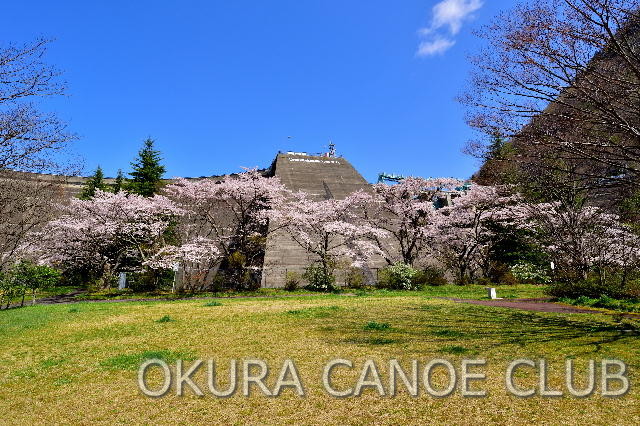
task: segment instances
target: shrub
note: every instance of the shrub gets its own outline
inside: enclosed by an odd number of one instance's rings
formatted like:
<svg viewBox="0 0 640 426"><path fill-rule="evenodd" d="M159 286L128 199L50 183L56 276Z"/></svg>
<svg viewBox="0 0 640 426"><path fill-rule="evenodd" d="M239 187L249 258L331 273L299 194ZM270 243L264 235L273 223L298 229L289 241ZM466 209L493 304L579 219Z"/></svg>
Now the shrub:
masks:
<svg viewBox="0 0 640 426"><path fill-rule="evenodd" d="M11 302L11 299L18 296L20 288L12 278L9 274L4 274L0 273L0 309L6 303L5 308L8 308Z"/></svg>
<svg viewBox="0 0 640 426"><path fill-rule="evenodd" d="M379 286L383 288L398 290L417 290L417 285L413 283L413 278L417 275L418 271L410 266L400 262L398 262L393 265L387 267L380 271L379 282Z"/></svg>
<svg viewBox="0 0 640 426"><path fill-rule="evenodd" d="M433 266L429 266L421 270L416 272L412 279L412 282L416 288L421 288L427 286L441 286L449 284L445 277L445 272L441 269Z"/></svg>
<svg viewBox="0 0 640 426"><path fill-rule="evenodd" d="M261 269L251 265L247 258L243 253L236 251L223 260L220 270L225 279L225 286L228 286L234 290L238 290L243 291L247 290L251 291L260 288Z"/></svg>
<svg viewBox="0 0 640 426"><path fill-rule="evenodd" d="M632 280L627 282L625 286L623 291L625 296L632 299L640 299L640 280L636 279L637 280Z"/></svg>
<svg viewBox="0 0 640 426"><path fill-rule="evenodd" d="M131 289L134 292L148 292L163 289L168 289L172 288L174 280L174 271L170 270L158 270L148 269L143 271L134 273L127 273L127 288Z"/></svg>
<svg viewBox="0 0 640 426"><path fill-rule="evenodd" d="M545 292L550 295L559 298L567 298L576 299L582 296L587 298L598 299L604 296L615 298L625 298L624 292L619 284L611 281L602 281L595 275L584 280L572 281L563 281L554 283L548 286Z"/></svg>
<svg viewBox="0 0 640 426"><path fill-rule="evenodd" d="M482 277L477 279L476 278L475 283L476 285L489 286L493 285L493 283L489 278L485 277Z"/></svg>
<svg viewBox="0 0 640 426"><path fill-rule="evenodd" d="M497 284L506 285L517 285L518 281L511 271L507 271L504 275L503 274L497 282Z"/></svg>
<svg viewBox="0 0 640 426"><path fill-rule="evenodd" d="M510 267L506 263L498 262L492 262L488 272L489 283L504 285L516 285L518 281L512 272Z"/></svg>
<svg viewBox="0 0 640 426"><path fill-rule="evenodd" d="M312 291L331 292L336 290L335 283L335 277L333 273L327 270L321 265L314 264L307 267L302 277L308 281L306 288Z"/></svg>
<svg viewBox="0 0 640 426"><path fill-rule="evenodd" d="M223 291L225 287L225 278L223 274L219 273L213 277L209 290L213 292L218 293Z"/></svg>
<svg viewBox="0 0 640 426"><path fill-rule="evenodd" d="M286 276L285 284L284 286L284 290L289 291L294 291L299 289L300 287L302 276L298 273L294 271L287 271Z"/></svg>
<svg viewBox="0 0 640 426"><path fill-rule="evenodd" d="M539 284L548 284L551 280L545 268L539 266L531 263L520 262L511 267L511 272L517 281L522 283Z"/></svg>
<svg viewBox="0 0 640 426"><path fill-rule="evenodd" d="M25 296L27 292L31 292L32 304L35 304L37 292L42 289L53 287L60 281L61 275L59 271L50 267L42 265L38 265L29 261L24 261L14 264L9 271L0 278L0 303L5 301L8 308L12 297L22 297L21 306L24 305Z"/></svg>
<svg viewBox="0 0 640 426"><path fill-rule="evenodd" d="M352 267L346 270L345 283L348 287L356 289L362 289L364 286L364 277L362 269L354 267Z"/></svg>

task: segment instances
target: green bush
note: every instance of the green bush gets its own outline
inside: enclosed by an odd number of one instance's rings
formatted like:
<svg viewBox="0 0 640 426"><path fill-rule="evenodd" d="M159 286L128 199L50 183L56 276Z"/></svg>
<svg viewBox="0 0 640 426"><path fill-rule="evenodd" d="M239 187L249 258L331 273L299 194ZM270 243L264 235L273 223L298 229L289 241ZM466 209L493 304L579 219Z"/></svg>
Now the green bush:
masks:
<svg viewBox="0 0 640 426"><path fill-rule="evenodd" d="M302 276L298 272L292 271L287 271L286 276L285 284L284 286L284 290L289 291L297 291L300 287Z"/></svg>
<svg viewBox="0 0 640 426"><path fill-rule="evenodd" d="M261 285L261 269L254 266L249 262L246 255L238 251L236 251L224 259L221 265L219 273L223 276L225 281L224 286L239 291L248 291L257 290Z"/></svg>
<svg viewBox="0 0 640 426"><path fill-rule="evenodd" d="M11 269L0 277L0 305L5 301L8 308L12 298L17 297L21 297L21 306L23 305L27 292L31 294L32 302L34 305L38 291L55 286L61 279L60 271L44 265L38 265L29 261L22 261L12 266Z"/></svg>
<svg viewBox="0 0 640 426"><path fill-rule="evenodd" d="M475 285L487 286L491 286L495 284L489 278L485 277L481 277L477 279L474 282Z"/></svg>
<svg viewBox="0 0 640 426"><path fill-rule="evenodd" d="M512 272L508 264L500 262L492 262L488 274L489 284L510 285L516 285L518 281Z"/></svg>
<svg viewBox="0 0 640 426"><path fill-rule="evenodd" d="M412 282L416 288L422 288L426 286L441 286L449 284L445 276L445 272L441 269L433 266L429 266L421 270L417 271L413 277Z"/></svg>
<svg viewBox="0 0 640 426"><path fill-rule="evenodd" d="M352 267L346 270L345 283L348 287L355 289L361 289L365 286L364 282L364 278L363 271L361 268Z"/></svg>
<svg viewBox="0 0 640 426"><path fill-rule="evenodd" d="M418 271L412 267L401 262L398 262L393 265L387 267L380 271L378 285L383 288L397 290L415 290L419 288L413 281L414 277L418 274Z"/></svg>
<svg viewBox="0 0 640 426"><path fill-rule="evenodd" d="M623 292L626 297L632 299L640 299L640 279L635 279L627 282L623 289Z"/></svg>
<svg viewBox="0 0 640 426"><path fill-rule="evenodd" d="M587 298L598 299L603 296L607 296L615 299L622 298L627 298L623 288L617 282L611 281L602 281L596 276L591 276L584 280L570 281L562 281L551 284L546 288L545 292L553 297L562 298L567 298L576 299L582 296Z"/></svg>
<svg viewBox="0 0 640 426"><path fill-rule="evenodd" d="M528 284L547 284L551 282L551 279L548 274L546 269L531 263L520 262L511 267L511 272L518 282Z"/></svg>
<svg viewBox="0 0 640 426"><path fill-rule="evenodd" d="M20 288L15 282L9 274L0 273L0 309L3 305L8 308L13 298L18 296Z"/></svg>
<svg viewBox="0 0 640 426"><path fill-rule="evenodd" d="M175 272L171 270L156 270L148 269L140 272L128 272L126 276L126 288L130 289L134 292L150 292L158 290L168 290L173 287ZM117 273L114 277L114 281L113 286L116 287L119 279Z"/></svg>
<svg viewBox="0 0 640 426"><path fill-rule="evenodd" d="M321 265L317 264L314 264L307 267L302 277L307 280L308 284L306 288L311 291L328 292L332 292L336 290L335 283L335 276L331 271L327 270Z"/></svg>

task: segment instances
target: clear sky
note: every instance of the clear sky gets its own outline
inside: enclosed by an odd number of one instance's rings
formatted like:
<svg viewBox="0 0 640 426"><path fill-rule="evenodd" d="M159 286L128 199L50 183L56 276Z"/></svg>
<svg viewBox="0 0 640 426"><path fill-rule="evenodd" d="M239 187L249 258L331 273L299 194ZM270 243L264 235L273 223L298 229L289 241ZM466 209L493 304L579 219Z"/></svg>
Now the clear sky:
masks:
<svg viewBox="0 0 640 426"><path fill-rule="evenodd" d="M468 177L477 169L478 161L460 152L471 133L465 123L461 106L454 100L465 85L469 69L467 58L479 45L472 32L513 2L500 0L386 0L275 0L145 1L27 0L2 3L1 42L25 42L40 36L56 38L48 53L48 61L64 70L70 96L47 103L47 108L55 110L81 138L74 149L84 160L85 172L91 172L99 163L110 177L121 167L125 172L146 136L154 138L165 159L167 177L212 175L238 171L240 167L268 166L278 150L323 152L331 138L341 153L371 182L382 171L407 175Z"/></svg>

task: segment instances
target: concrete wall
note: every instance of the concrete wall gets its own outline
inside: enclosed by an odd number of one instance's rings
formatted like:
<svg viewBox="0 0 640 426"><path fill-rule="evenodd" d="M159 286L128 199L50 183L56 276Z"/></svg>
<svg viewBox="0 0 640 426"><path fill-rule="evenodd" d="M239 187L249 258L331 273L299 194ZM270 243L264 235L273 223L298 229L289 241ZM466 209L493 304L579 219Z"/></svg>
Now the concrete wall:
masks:
<svg viewBox="0 0 640 426"><path fill-rule="evenodd" d="M311 156L296 154L278 154L273 166L273 172L287 188L293 191L303 191L316 200L341 199L358 190L371 191L371 186L355 169L345 158ZM269 235L267 240L262 281L262 287L280 287L284 286L287 271L303 272L305 268L315 260L283 231ZM371 267L384 267L379 261ZM337 276L339 282L343 274L339 272Z"/></svg>

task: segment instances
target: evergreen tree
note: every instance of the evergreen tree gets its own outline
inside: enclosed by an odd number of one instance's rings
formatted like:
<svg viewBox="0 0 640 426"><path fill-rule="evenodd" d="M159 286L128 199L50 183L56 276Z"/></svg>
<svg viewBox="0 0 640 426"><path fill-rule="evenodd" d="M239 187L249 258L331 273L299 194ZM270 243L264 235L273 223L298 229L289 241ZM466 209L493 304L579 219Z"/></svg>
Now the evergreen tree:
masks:
<svg viewBox="0 0 640 426"><path fill-rule="evenodd" d="M154 139L145 139L143 148L139 151L138 156L135 162L131 163L133 170L130 174L131 180L128 186L128 190L133 193L148 197L152 196L157 193L160 187L162 177L165 171L165 167L160 164L161 159L160 152L154 149Z"/></svg>
<svg viewBox="0 0 640 426"><path fill-rule="evenodd" d="M88 178L84 184L83 188L79 196L80 199L87 200L93 198L95 195L96 190L107 191L108 187L104 182L104 175L102 170L100 166L98 166L93 175Z"/></svg>
<svg viewBox="0 0 640 426"><path fill-rule="evenodd" d="M125 181L125 179L121 169L118 169L118 173L112 186L112 189L114 193L119 193L120 191L124 189Z"/></svg>
<svg viewBox="0 0 640 426"><path fill-rule="evenodd" d="M499 160L504 159L509 150L510 145L507 139L496 129L491 135L491 139L487 151L486 158L490 160L492 159Z"/></svg>

